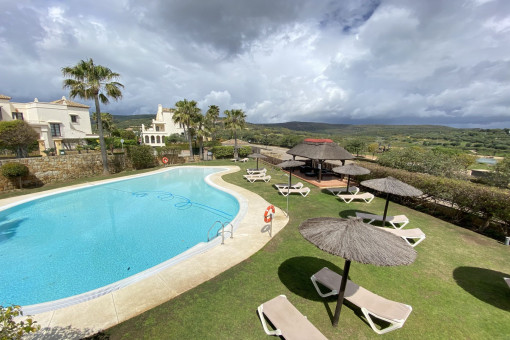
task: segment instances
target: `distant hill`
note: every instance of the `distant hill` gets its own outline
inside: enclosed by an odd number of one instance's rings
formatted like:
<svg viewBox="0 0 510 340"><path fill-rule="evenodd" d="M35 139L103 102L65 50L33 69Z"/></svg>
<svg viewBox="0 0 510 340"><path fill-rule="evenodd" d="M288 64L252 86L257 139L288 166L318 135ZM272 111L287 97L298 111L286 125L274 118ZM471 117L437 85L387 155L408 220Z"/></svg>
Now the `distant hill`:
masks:
<svg viewBox="0 0 510 340"><path fill-rule="evenodd" d="M317 134L351 136L387 136L399 134L400 135L412 135L433 132L437 134L443 133L448 134L457 129L445 126L431 125L362 125L334 124L310 122L300 122L295 121L290 122L271 124L257 124L249 123L248 126L255 129L268 128L276 130L287 130ZM124 129L130 127L141 126L141 124L150 125L155 116L154 114L142 114L140 115L113 115L115 125L119 128Z"/></svg>
<svg viewBox="0 0 510 340"><path fill-rule="evenodd" d="M114 124L121 129L125 129L131 127L141 126L143 124L150 125L155 116L154 114L141 114L139 115L113 115Z"/></svg>
<svg viewBox="0 0 510 340"><path fill-rule="evenodd" d="M271 128L276 128L287 129L295 131L333 135L339 134L346 136L360 135L365 136L383 136L399 134L400 135L412 135L430 132L439 133L449 133L457 129L451 127L434 125L361 125L335 124L308 122L285 122L287 123L265 124L253 124L256 126Z"/></svg>

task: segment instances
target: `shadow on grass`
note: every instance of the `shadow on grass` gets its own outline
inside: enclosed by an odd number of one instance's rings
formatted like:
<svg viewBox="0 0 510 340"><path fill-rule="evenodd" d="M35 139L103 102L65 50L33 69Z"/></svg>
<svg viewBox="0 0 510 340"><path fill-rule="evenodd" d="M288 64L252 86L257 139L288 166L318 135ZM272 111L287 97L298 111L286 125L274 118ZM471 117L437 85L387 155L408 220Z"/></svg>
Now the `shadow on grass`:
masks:
<svg viewBox="0 0 510 340"><path fill-rule="evenodd" d="M334 314L334 306L331 310L329 303L337 301L339 295L335 295L324 298L320 297L311 282L310 277L324 267L327 267L343 276L343 269L329 261L314 257L304 257L293 257L283 262L278 269L278 274L281 281L291 292L304 298L309 300L322 302L331 322L333 322ZM364 322L369 325L365 319L360 309L348 301L344 300L344 305L353 310L356 315ZM339 258L339 264L343 266L343 259ZM380 323L387 325L384 321ZM327 288L323 288L327 291Z"/></svg>
<svg viewBox="0 0 510 340"><path fill-rule="evenodd" d="M504 273L483 268L473 267L457 267L453 272L453 277L459 286L472 295L482 301L502 310L510 311L510 301L509 297L510 293L510 289L503 279L505 277L510 277L510 274Z"/></svg>
<svg viewBox="0 0 510 340"><path fill-rule="evenodd" d="M333 263L319 258L302 256L303 257L293 257L283 262L278 269L278 275L282 283L291 291L295 294L309 300L320 301L324 300L317 293L310 279L311 276L324 267L327 267L336 272L342 274L343 270ZM338 263L343 266L343 259L339 258Z"/></svg>
<svg viewBox="0 0 510 340"><path fill-rule="evenodd" d="M367 213L367 212L360 210L349 209L347 210L343 210L339 212L339 215L341 218L354 217L356 216L356 212L360 212Z"/></svg>

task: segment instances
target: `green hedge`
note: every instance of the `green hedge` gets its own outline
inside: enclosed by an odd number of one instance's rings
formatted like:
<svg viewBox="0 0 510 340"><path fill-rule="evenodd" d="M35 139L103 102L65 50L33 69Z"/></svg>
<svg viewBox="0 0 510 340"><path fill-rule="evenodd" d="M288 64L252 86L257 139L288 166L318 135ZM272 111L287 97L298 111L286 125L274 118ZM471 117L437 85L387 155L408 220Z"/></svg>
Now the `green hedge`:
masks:
<svg viewBox="0 0 510 340"><path fill-rule="evenodd" d="M510 200L510 190L500 189L470 182L465 180L461 180L435 176L419 173L415 173L403 170L390 168L367 162L362 162L361 165L371 170L370 175L359 176L359 180L391 176L411 185L423 191L425 195L423 196L424 203L434 202L454 208L465 216L457 216L457 221L466 221L465 214L473 215L482 219L483 221L480 225L474 226L465 226L483 233L489 227L491 222L504 223L504 234L508 236L508 228L510 225L510 210L508 207Z"/></svg>
<svg viewBox="0 0 510 340"><path fill-rule="evenodd" d="M211 149L211 150L213 154L216 159L228 158L232 158L234 155L234 147L232 146L216 146ZM251 153L251 147L247 146L243 146L239 148L238 147L238 151L239 157L245 157Z"/></svg>

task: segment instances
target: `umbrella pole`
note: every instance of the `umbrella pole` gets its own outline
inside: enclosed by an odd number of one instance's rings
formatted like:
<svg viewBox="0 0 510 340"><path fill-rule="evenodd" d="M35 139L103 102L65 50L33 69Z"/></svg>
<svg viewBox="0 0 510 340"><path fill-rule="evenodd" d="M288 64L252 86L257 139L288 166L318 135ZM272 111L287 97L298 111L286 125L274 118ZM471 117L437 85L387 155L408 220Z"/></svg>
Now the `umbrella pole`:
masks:
<svg viewBox="0 0 510 340"><path fill-rule="evenodd" d="M257 171L259 168L259 160L257 157Z"/></svg>
<svg viewBox="0 0 510 340"><path fill-rule="evenodd" d="M346 285L347 283L348 275L351 261L346 259L345 263L339 292L338 297L335 313L333 321L333 327L337 327L344 298Z"/></svg>
<svg viewBox="0 0 510 340"><path fill-rule="evenodd" d="M287 202L287 216L289 216L289 200L290 192L291 180L292 170L290 170L289 173L288 191L287 198L286 196Z"/></svg>
<svg viewBox="0 0 510 340"><path fill-rule="evenodd" d="M383 217L382 223L382 227L386 226L385 225L387 214L388 207L389 201L389 193L387 193L386 201L385 206Z"/></svg>
<svg viewBox="0 0 510 340"><path fill-rule="evenodd" d="M347 189L346 191L348 194L349 190L350 178L350 175L348 175Z"/></svg>

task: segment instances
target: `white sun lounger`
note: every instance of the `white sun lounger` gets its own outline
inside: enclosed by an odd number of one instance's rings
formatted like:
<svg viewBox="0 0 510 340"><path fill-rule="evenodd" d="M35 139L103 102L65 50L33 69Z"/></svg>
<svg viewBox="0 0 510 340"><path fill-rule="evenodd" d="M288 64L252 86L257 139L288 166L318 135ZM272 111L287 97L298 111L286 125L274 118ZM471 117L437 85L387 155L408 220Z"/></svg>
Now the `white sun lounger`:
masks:
<svg viewBox="0 0 510 340"><path fill-rule="evenodd" d="M270 175L261 174L259 175L243 175L243 177L249 181L251 183L253 183L258 180L261 180L267 183L268 182L270 181L271 177Z"/></svg>
<svg viewBox="0 0 510 340"><path fill-rule="evenodd" d="M409 219L404 215L397 215L393 216L386 216L386 222L387 222L396 229L401 229L406 226L409 222ZM356 217L360 218L364 220L369 220L367 223L371 224L372 222L376 221L380 221L384 220L382 215L378 215L370 214L366 213L356 212Z"/></svg>
<svg viewBox="0 0 510 340"><path fill-rule="evenodd" d="M411 306L402 303L389 300L374 293L360 286L347 279L345 294L344 298L360 308L372 329L379 334L383 334L402 327L412 310ZM329 268L325 267L311 277L312 282L318 293L321 297L325 297L338 294L338 290L341 282L342 276L332 271ZM391 323L390 326L379 330L374 323L372 317ZM331 291L328 293L322 293L316 282L318 282Z"/></svg>
<svg viewBox="0 0 510 340"><path fill-rule="evenodd" d="M250 169L246 169L246 170L249 175L266 173L267 171L267 169L265 168L258 169L254 168L248 168Z"/></svg>
<svg viewBox="0 0 510 340"><path fill-rule="evenodd" d="M328 340L316 327L289 302L285 295L280 295L260 305L257 310L264 330L268 335L281 336L288 340L293 339L308 339L313 340L317 339ZM272 331L268 328L265 318L269 320L276 329Z"/></svg>
<svg viewBox="0 0 510 340"><path fill-rule="evenodd" d="M421 229L417 228L409 229L399 229L383 228L379 228L384 230L400 237L404 239L407 243L413 247L415 247L416 246L426 238L426 236ZM413 244L412 242L411 244L410 240L414 240Z"/></svg>
<svg viewBox="0 0 510 340"><path fill-rule="evenodd" d="M366 203L370 203L374 198L374 195L370 193L364 193L360 194L341 194L335 195L344 201L345 203L349 203L356 199L361 199L365 201Z"/></svg>
<svg viewBox="0 0 510 340"><path fill-rule="evenodd" d="M311 191L309 187L303 187L299 188L278 188L279 192L284 196L286 197L287 196L290 194L296 193L300 194L304 197L306 197L310 192Z"/></svg>
<svg viewBox="0 0 510 340"><path fill-rule="evenodd" d="M278 183L273 185L278 189L287 189L289 187L288 184ZM290 186L291 189L299 189L303 187L304 186L302 182L299 182Z"/></svg>
<svg viewBox="0 0 510 340"><path fill-rule="evenodd" d="M360 190L358 187L354 186L350 186L347 190L347 187L328 188L327 189L330 193L336 196L337 195L342 193L346 193L357 194Z"/></svg>

